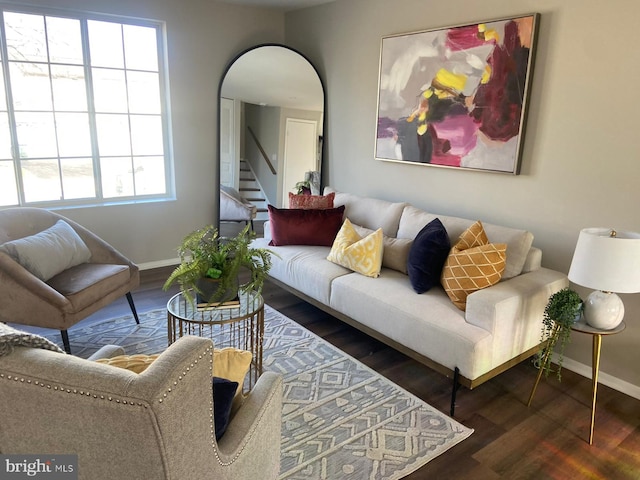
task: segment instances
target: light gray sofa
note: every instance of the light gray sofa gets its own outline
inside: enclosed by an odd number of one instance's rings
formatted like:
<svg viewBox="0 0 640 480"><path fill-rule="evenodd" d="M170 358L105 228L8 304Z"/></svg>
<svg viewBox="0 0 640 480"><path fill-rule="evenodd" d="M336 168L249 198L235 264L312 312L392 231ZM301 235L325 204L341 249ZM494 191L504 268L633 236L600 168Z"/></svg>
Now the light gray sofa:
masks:
<svg viewBox="0 0 640 480"><path fill-rule="evenodd" d="M533 234L523 230L483 223L490 243L507 243L507 261L502 280L497 284L469 295L465 312L458 309L451 301L442 287L437 286L422 294L414 293L407 274L384 265L398 264L398 257L425 225L438 217L446 229L453 246L462 232L476 221L426 212L406 203L396 203L339 192L327 187L323 193L335 192L334 207L345 205L345 215L353 224L373 230L382 228L385 236L383 267L379 278L372 278L353 272L326 259L331 247L295 245L270 246L270 225L265 223L265 236L254 241L255 246L268 248L275 252L270 276L275 282L314 305L453 379L451 410L453 416L456 392L460 384L471 389L536 353L540 343L543 312L550 295L568 285L567 275L541 267L542 251L532 246ZM398 242L406 246L393 247L393 238L406 240Z"/></svg>
<svg viewBox="0 0 640 480"><path fill-rule="evenodd" d="M127 370L43 349L17 346L10 353L0 356L0 454L78 455L78 478L90 480L133 479L169 479L192 480L221 479L275 479L279 475L282 402L282 377L272 372L264 372L230 422L220 442L215 439L211 375L213 356L213 345L210 339L186 335L168 347L144 372L137 374ZM121 349L104 348L93 358L123 353Z"/></svg>

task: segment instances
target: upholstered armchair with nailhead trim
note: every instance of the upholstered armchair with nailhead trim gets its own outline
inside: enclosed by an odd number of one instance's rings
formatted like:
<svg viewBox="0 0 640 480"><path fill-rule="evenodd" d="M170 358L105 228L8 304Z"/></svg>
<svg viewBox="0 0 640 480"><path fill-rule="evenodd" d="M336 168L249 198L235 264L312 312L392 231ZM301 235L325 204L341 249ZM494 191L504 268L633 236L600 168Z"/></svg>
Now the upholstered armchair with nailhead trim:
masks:
<svg viewBox="0 0 640 480"><path fill-rule="evenodd" d="M170 346L141 374L64 354L36 348L16 347L12 353L0 357L0 454L77 454L79 478L92 480L133 479L169 479L192 480L221 479L275 479L279 474L282 396L282 378L271 371L263 374L232 418L221 441L215 440L211 375L214 347L209 339L186 335Z"/></svg>

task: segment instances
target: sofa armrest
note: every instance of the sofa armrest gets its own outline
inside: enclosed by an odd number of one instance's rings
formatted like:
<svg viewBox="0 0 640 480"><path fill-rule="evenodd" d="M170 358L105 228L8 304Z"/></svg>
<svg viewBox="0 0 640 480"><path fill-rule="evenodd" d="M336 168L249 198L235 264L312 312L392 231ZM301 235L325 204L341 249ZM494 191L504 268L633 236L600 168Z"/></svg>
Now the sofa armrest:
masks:
<svg viewBox="0 0 640 480"><path fill-rule="evenodd" d="M272 240L271 228L270 221L268 220L264 222L263 227L263 238L266 240L267 244Z"/></svg>
<svg viewBox="0 0 640 480"><path fill-rule="evenodd" d="M465 317L467 322L491 332L492 337L491 360L494 365L502 364L533 348L540 343L543 314L549 297L569 284L566 274L544 268L520 275L469 295Z"/></svg>
<svg viewBox="0 0 640 480"><path fill-rule="evenodd" d="M0 283L3 293L0 297L0 320L4 321L29 324L22 321L25 313L24 305L30 305L30 312L37 311L42 318L51 315L55 317L59 316L59 311L71 311L71 304L66 298L50 286L32 274L7 254L0 252Z"/></svg>
<svg viewBox="0 0 640 480"><path fill-rule="evenodd" d="M264 372L260 377L238 411L231 420L225 434L218 444L218 451L219 459L224 463L231 462L236 463L236 472L237 478L276 478L280 470L281 419L282 415L283 380L281 376L273 372Z"/></svg>
<svg viewBox="0 0 640 480"><path fill-rule="evenodd" d="M126 351L122 347L115 345L104 345L98 350L88 358L88 360L95 361L101 359L106 359L115 357L120 355L124 355Z"/></svg>
<svg viewBox="0 0 640 480"><path fill-rule="evenodd" d="M525 260L521 274L522 273L526 273L537 270L541 267L542 256L542 252L539 248L531 247Z"/></svg>
<svg viewBox="0 0 640 480"><path fill-rule="evenodd" d="M522 328L528 323L536 323L535 327L539 336L544 309L551 295L569 284L566 274L545 268L520 275L487 288L473 293L467 298L466 321L488 331L493 335L511 334L515 337Z"/></svg>

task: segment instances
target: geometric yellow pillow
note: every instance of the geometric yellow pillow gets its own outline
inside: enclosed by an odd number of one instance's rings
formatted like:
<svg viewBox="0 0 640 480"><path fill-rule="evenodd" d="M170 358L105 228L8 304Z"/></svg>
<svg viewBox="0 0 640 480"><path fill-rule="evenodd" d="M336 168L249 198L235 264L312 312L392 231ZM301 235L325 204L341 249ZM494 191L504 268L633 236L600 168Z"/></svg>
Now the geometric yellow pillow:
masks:
<svg viewBox="0 0 640 480"><path fill-rule="evenodd" d="M441 283L452 302L460 309L464 311L466 307L466 302L468 295L478 290L494 285L500 281L506 265L506 244L490 244L481 223L477 221L463 233L451 250L444 266L441 277Z"/></svg>
<svg viewBox="0 0 640 480"><path fill-rule="evenodd" d="M137 373L142 373L160 354L149 355L139 354L134 355L120 355L109 358L105 358L97 359L96 362L109 365L116 367L121 368Z"/></svg>
<svg viewBox="0 0 640 480"><path fill-rule="evenodd" d="M383 234L381 228L363 238L358 234L349 219L345 219L344 223L336 236L329 254L327 260L369 277L378 277L381 269L383 253Z"/></svg>

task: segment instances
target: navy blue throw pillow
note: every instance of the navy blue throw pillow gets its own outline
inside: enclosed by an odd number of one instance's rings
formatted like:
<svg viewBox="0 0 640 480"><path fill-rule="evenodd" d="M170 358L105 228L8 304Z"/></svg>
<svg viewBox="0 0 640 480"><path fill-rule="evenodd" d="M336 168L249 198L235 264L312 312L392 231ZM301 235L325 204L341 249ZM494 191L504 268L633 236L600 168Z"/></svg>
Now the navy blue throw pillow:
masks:
<svg viewBox="0 0 640 480"><path fill-rule="evenodd" d="M407 271L412 286L415 292L419 294L426 292L435 285L439 284L442 270L450 250L450 242L447 231L439 219L436 218L425 226L418 234L414 240L409 253L407 264Z"/></svg>
<svg viewBox="0 0 640 480"><path fill-rule="evenodd" d="M238 382L234 382L223 378L213 377L212 384L214 411L214 420L216 441L220 439L225 432L229 422L232 406L232 402L238 387Z"/></svg>

